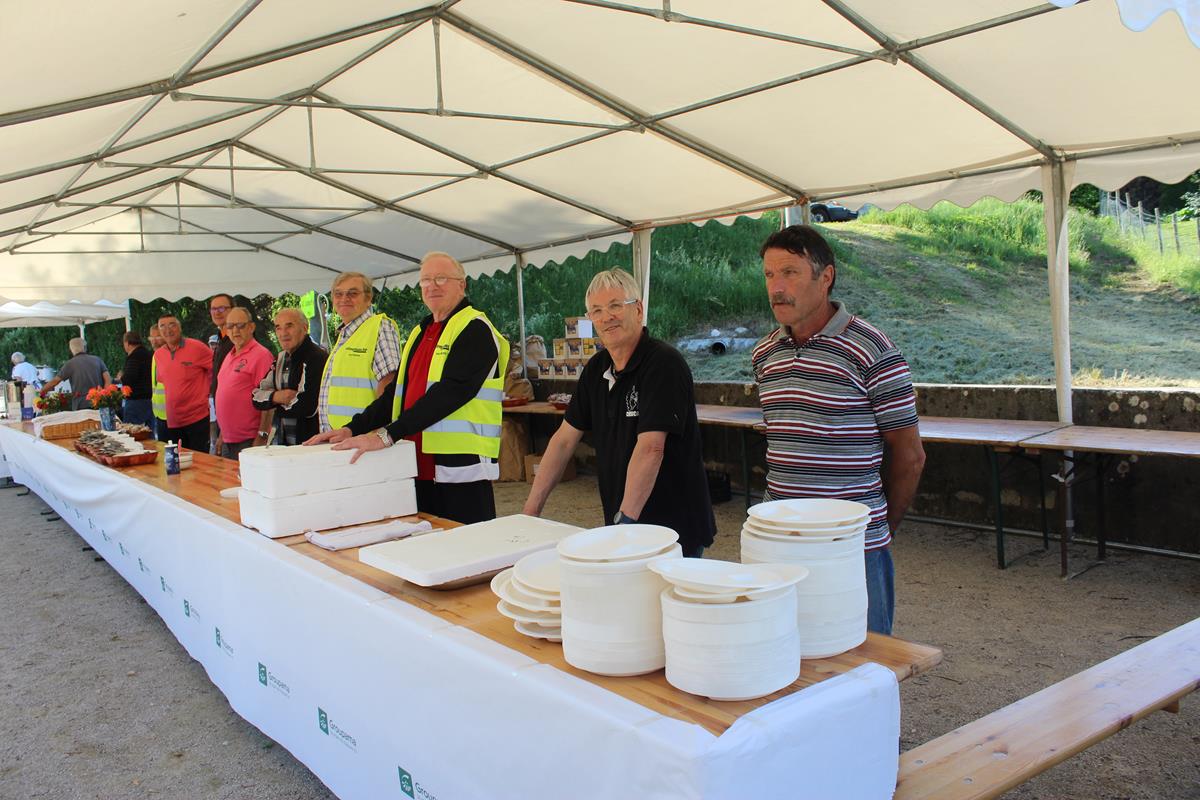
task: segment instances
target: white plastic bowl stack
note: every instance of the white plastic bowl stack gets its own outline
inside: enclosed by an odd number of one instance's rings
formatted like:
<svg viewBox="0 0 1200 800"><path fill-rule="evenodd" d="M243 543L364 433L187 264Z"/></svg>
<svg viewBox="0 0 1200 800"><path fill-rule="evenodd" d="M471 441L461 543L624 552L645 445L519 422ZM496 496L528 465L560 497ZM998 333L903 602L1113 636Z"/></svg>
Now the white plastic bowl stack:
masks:
<svg viewBox="0 0 1200 800"><path fill-rule="evenodd" d="M790 685L799 675L802 652L796 618L796 586L809 574L806 567L790 564L741 564L716 560L682 559L657 562L650 567L672 585L661 593L667 682L684 691L718 700L744 700L763 696Z"/></svg>
<svg viewBox="0 0 1200 800"><path fill-rule="evenodd" d="M648 567L662 559L682 559L677 532L661 526L634 524L598 528L578 533L561 540L557 546L561 583L563 657L572 666L601 675L624 676L643 674L662 668L665 663L660 595L667 583Z"/></svg>
<svg viewBox="0 0 1200 800"><path fill-rule="evenodd" d="M864 538L870 511L866 504L823 497L774 501L753 506L741 534L742 563L791 563L804 565L810 569L810 577L797 586L798 621L802 652L806 658L822 658L836 655L858 646L866 639L867 598L864 559Z"/></svg>
<svg viewBox="0 0 1200 800"><path fill-rule="evenodd" d="M491 583L491 588L500 600L497 606L499 613L513 620L515 629L524 635L556 642L561 642L561 606L559 560L557 552L552 548L533 553L520 559L515 566L496 574Z"/></svg>

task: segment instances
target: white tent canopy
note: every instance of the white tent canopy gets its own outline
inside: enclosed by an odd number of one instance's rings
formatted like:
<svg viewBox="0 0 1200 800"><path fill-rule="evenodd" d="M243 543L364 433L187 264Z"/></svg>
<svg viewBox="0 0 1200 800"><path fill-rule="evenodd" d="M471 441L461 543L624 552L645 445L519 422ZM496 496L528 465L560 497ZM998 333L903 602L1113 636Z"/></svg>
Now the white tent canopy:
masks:
<svg viewBox="0 0 1200 800"><path fill-rule="evenodd" d="M79 0L51 5L12 4L0 34L0 297L22 300L115 300L324 289L338 270L357 269L391 285L411 284L418 257L431 249L451 252L475 275L544 262L629 240L634 230L833 197L887 206L950 199L964 205L986 194L1011 199L1042 184L1049 165L1067 165L1068 186L1085 180L1112 190L1138 174L1176 181L1200 166L1200 109L1177 88L1200 71L1200 56L1174 14L1149 13L1173 0L1120 0L1134 33L1111 0L1035 5L1019 0L900 2L893 0L676 0L656 3L597 0L448 0L431 5L390 0L295 4L284 0Z"/></svg>
<svg viewBox="0 0 1200 800"><path fill-rule="evenodd" d="M83 304L74 301L59 305L43 302L30 305L24 305L14 302L0 303L0 328L75 326L82 326L90 323L125 318L129 316L128 304L117 304L102 300L94 304Z"/></svg>

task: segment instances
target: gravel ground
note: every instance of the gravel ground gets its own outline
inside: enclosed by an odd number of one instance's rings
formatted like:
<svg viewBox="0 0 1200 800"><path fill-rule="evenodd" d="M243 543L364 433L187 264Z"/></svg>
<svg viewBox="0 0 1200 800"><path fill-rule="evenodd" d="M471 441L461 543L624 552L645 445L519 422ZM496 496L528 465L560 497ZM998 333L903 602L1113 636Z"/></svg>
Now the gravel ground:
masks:
<svg viewBox="0 0 1200 800"><path fill-rule="evenodd" d="M310 800L333 797L303 765L235 713L148 606L62 522L45 519L38 497L0 489L0 547L0 698L8 712L0 716L0 799L244 798ZM1057 578L1057 556L1031 540L1012 539L1010 554L1028 553L1003 573L994 568L992 538L972 530L907 524L895 548L898 600L896 635L944 648L946 660L929 674L902 683L903 748L918 744L1200 615L1200 563L1115 552L1107 563L1066 582ZM1200 798L1200 698L1185 698L1180 715L1156 714L1010 793L1015 798ZM558 488L547 507L548 517L590 526L601 522L594 480L585 475ZM717 507L720 535L709 557L737 559L742 507L737 499ZM527 486L501 483L496 492L500 514L519 512ZM1081 548L1074 552L1075 564L1085 566L1092 553Z"/></svg>

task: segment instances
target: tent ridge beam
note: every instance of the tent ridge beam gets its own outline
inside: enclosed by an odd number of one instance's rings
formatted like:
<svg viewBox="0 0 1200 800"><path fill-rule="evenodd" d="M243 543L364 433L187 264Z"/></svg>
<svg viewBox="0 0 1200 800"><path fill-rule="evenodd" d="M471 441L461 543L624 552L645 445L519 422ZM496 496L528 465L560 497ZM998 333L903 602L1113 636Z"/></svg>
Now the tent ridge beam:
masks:
<svg viewBox="0 0 1200 800"><path fill-rule="evenodd" d="M480 178L485 177L477 172L469 173L461 173L426 171L345 168L339 167L301 167L293 168L278 166L243 166L213 165L181 165L176 168L192 171L200 170L223 171L270 172L282 172L308 174L324 173L337 174L355 174L418 177L461 178ZM99 168L163 168L163 164L154 164L112 161L98 161L95 165Z"/></svg>
<svg viewBox="0 0 1200 800"><path fill-rule="evenodd" d="M180 182L195 189L241 205L311 232L321 233L335 239L376 251L395 258L416 263L420 260L411 255L326 229L320 225L314 225L278 212L271 208L253 203L205 185L186 179Z"/></svg>
<svg viewBox="0 0 1200 800"><path fill-rule="evenodd" d="M825 4L883 47L896 54L899 59L1010 133L1028 144L1048 159L1056 158L1052 148L1040 139L1034 136L928 64L912 52L900 50L900 43L895 42L841 0L822 0Z"/></svg>
<svg viewBox="0 0 1200 800"><path fill-rule="evenodd" d="M748 179L802 201L805 195L803 191L728 154L668 126L658 123L618 98L613 97L523 48L478 25L453 13L446 13L443 18L462 32L484 43L609 110L656 133L682 147L722 165Z"/></svg>
<svg viewBox="0 0 1200 800"><path fill-rule="evenodd" d="M464 228L453 223L410 209L395 204L374 196L369 193L326 176L309 174L310 178L346 193L357 197L378 206L384 207L434 226L453 231L467 237L487 242L497 247L511 251L515 248L508 243L490 236ZM298 166L281 157L244 142L237 142L236 146L251 154L284 166Z"/></svg>
<svg viewBox="0 0 1200 800"><path fill-rule="evenodd" d="M431 6L289 45L191 73L174 85L169 77L117 90L21 110L0 114L0 127L32 121L168 92L176 88L192 85L270 63L416 21L426 21L448 5L444 3Z"/></svg>
<svg viewBox="0 0 1200 800"><path fill-rule="evenodd" d="M347 112L386 130L469 166L486 175L495 177L530 191L618 224L627 224L624 219L613 213L578 201L532 183L500 172L499 168L490 166L412 133L385 120L379 119L366 112L356 111ZM321 92L314 95L319 99L325 100L329 97ZM415 195L410 194L403 199L408 199ZM508 250L513 248L498 244Z"/></svg>
<svg viewBox="0 0 1200 800"><path fill-rule="evenodd" d="M333 101L311 106L315 110L334 110L405 114L426 116L453 117L602 129L623 130L628 129L629 125L557 118L524 116L457 110L443 106L430 108L348 103ZM243 104L263 107L282 106L292 106L309 107L307 101L276 98L260 98L240 96L199 94L176 91L170 94L172 100L182 102L206 102L228 104Z"/></svg>
<svg viewBox="0 0 1200 800"><path fill-rule="evenodd" d="M889 60L892 56L886 53L870 53L858 49L757 28L735 25L705 18L695 17L670 10L668 5L662 9L633 6L608 0L567 0L576 4L651 17L665 22L689 24L756 37L763 38L851 55L876 59Z"/></svg>

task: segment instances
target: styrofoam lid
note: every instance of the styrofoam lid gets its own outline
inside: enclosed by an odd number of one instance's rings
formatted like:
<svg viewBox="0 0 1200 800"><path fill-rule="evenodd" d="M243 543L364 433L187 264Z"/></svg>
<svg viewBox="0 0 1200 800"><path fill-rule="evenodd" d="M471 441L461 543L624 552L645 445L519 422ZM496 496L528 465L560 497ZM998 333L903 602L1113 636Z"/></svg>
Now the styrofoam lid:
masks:
<svg viewBox="0 0 1200 800"><path fill-rule="evenodd" d="M678 533L663 526L643 524L628 524L601 527L574 534L560 541L557 546L557 553L564 558L580 561L593 562L635 560L662 552L678 542Z"/></svg>
<svg viewBox="0 0 1200 800"><path fill-rule="evenodd" d="M751 507L748 512L751 517L773 525L788 524L827 527L849 524L867 516L871 510L863 503L831 498L792 498L761 503Z"/></svg>
<svg viewBox="0 0 1200 800"><path fill-rule="evenodd" d="M325 466L341 466L349 463L356 451L352 449L334 451L332 443L308 446L301 445L289 446L271 445L247 448L239 453L239 463L243 465L258 466L280 466L281 462L290 462L306 468L317 468ZM364 452L363 459L377 458L387 450ZM395 445L404 448L416 446L407 440L398 440Z"/></svg>
<svg viewBox="0 0 1200 800"><path fill-rule="evenodd" d="M720 594L736 590L775 589L796 583L808 576L808 569L801 566L789 564L746 564L719 560L690 558L686 559L667 559L650 563L649 569L658 574L673 585L696 592L709 592Z"/></svg>

